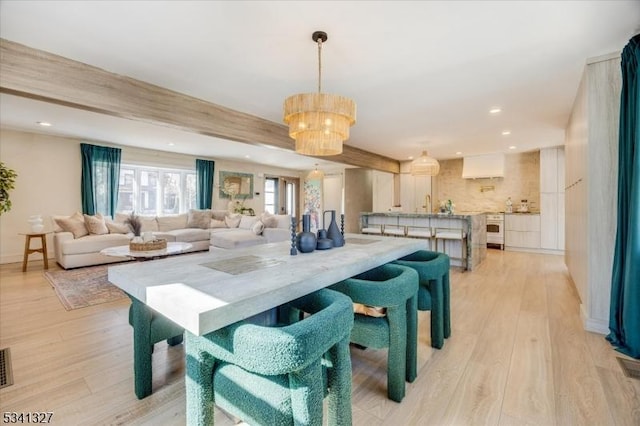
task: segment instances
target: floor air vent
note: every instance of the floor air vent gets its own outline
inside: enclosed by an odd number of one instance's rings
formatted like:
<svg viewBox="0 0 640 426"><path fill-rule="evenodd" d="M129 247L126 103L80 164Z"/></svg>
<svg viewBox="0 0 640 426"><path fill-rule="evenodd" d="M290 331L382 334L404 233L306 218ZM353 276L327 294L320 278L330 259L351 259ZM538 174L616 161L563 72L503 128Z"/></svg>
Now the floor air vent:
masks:
<svg viewBox="0 0 640 426"><path fill-rule="evenodd" d="M11 366L10 350L9 348L0 349L0 388L4 388L13 384L13 378Z"/></svg>
<svg viewBox="0 0 640 426"><path fill-rule="evenodd" d="M640 381L640 361L636 361L625 359L618 357L616 357L625 375L630 378L639 379Z"/></svg>

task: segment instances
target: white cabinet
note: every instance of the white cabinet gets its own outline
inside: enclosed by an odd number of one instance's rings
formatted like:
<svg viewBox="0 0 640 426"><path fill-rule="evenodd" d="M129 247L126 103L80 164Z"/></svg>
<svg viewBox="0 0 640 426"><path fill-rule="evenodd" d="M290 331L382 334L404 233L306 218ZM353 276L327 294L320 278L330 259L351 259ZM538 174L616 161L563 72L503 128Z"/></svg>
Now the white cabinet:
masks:
<svg viewBox="0 0 640 426"><path fill-rule="evenodd" d="M390 211L393 204L394 191L393 174L374 170L372 177L373 181L372 184L373 190L372 207L374 212L386 212Z"/></svg>
<svg viewBox="0 0 640 426"><path fill-rule="evenodd" d="M401 165L400 186L400 201L402 208L402 212L407 213L424 213L426 212L425 208L427 196L431 197L431 177L427 176L413 176L407 172L402 172L403 165ZM433 211L433 199L431 199L430 211Z"/></svg>
<svg viewBox="0 0 640 426"><path fill-rule="evenodd" d="M540 192L543 193L557 192L558 170L557 148L540 149Z"/></svg>
<svg viewBox="0 0 640 426"><path fill-rule="evenodd" d="M541 225L540 220L540 215L534 214L505 214L505 247L537 249L540 248Z"/></svg>
<svg viewBox="0 0 640 426"><path fill-rule="evenodd" d="M558 147L556 148L548 148L540 150L540 205L541 233L540 248L552 250L564 250L564 244L564 147Z"/></svg>

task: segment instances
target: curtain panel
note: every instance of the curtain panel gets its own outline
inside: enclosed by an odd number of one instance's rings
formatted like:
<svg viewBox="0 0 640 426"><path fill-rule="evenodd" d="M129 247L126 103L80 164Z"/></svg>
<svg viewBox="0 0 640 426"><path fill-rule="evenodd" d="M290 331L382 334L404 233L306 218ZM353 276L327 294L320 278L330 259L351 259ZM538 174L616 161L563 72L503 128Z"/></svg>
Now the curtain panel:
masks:
<svg viewBox="0 0 640 426"><path fill-rule="evenodd" d="M117 207L121 158L121 149L108 147L98 146L82 143L81 148L82 165L81 186L82 210L84 214L93 215L97 213L114 217Z"/></svg>
<svg viewBox="0 0 640 426"><path fill-rule="evenodd" d="M610 317L609 326L611 333L606 337L618 351L635 358L640 358L640 126L640 86L638 80L638 65L640 61L640 34L632 38L624 49L622 55L622 83L619 138L618 204L616 240L612 275Z"/></svg>
<svg viewBox="0 0 640 426"><path fill-rule="evenodd" d="M196 202L198 209L209 209L212 207L213 195L213 186L215 162L210 160L196 159Z"/></svg>

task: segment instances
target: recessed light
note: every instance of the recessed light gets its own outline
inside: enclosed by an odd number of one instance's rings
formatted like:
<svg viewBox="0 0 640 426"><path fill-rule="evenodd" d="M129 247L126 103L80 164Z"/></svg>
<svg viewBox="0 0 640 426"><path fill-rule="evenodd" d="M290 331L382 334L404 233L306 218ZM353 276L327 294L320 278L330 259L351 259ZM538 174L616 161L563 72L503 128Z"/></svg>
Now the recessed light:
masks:
<svg viewBox="0 0 640 426"><path fill-rule="evenodd" d="M462 155L462 152L458 151L457 153L456 151L456 155Z"/></svg>
<svg viewBox="0 0 640 426"><path fill-rule="evenodd" d="M489 110L490 115L491 114L497 114L501 112L502 111L501 108L496 107Z"/></svg>
<svg viewBox="0 0 640 426"><path fill-rule="evenodd" d="M168 145L169 146L173 146L176 145L172 142L169 142Z"/></svg>
<svg viewBox="0 0 640 426"><path fill-rule="evenodd" d="M516 146L509 146L510 151L511 150L515 150L516 148Z"/></svg>
<svg viewBox="0 0 640 426"><path fill-rule="evenodd" d="M409 160L413 160L414 158L414 156L409 156L408 158Z"/></svg>
<svg viewBox="0 0 640 426"><path fill-rule="evenodd" d="M249 159L250 157L251 159L250 155L245 155L245 158Z"/></svg>
<svg viewBox="0 0 640 426"><path fill-rule="evenodd" d="M37 124L41 126L48 127L52 126L52 124L48 122L38 121Z"/></svg>
<svg viewBox="0 0 640 426"><path fill-rule="evenodd" d="M509 130L504 130L503 132L502 130L502 135L505 136L510 135L511 133L511 131Z"/></svg>

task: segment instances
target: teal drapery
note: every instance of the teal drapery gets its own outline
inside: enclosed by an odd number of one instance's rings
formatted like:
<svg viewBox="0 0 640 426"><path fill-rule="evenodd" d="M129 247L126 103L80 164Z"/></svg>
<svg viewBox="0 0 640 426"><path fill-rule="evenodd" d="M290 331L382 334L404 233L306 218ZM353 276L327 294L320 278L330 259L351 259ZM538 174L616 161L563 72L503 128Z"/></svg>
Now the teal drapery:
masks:
<svg viewBox="0 0 640 426"><path fill-rule="evenodd" d="M214 169L215 161L196 159L196 201L198 209L209 209L212 207L213 195L213 189Z"/></svg>
<svg viewBox="0 0 640 426"><path fill-rule="evenodd" d="M624 49L622 55L622 86L620 116L617 231L612 277L610 317L609 327L611 332L607 338L617 350L635 358L640 358L640 126L640 86L638 80L638 65L640 61L640 34L632 38Z"/></svg>
<svg viewBox="0 0 640 426"><path fill-rule="evenodd" d="M119 181L121 157L121 149L93 145L82 143L81 148L82 166L81 187L82 207L83 213L91 215L98 213L114 217L117 207L117 202L119 186Z"/></svg>

